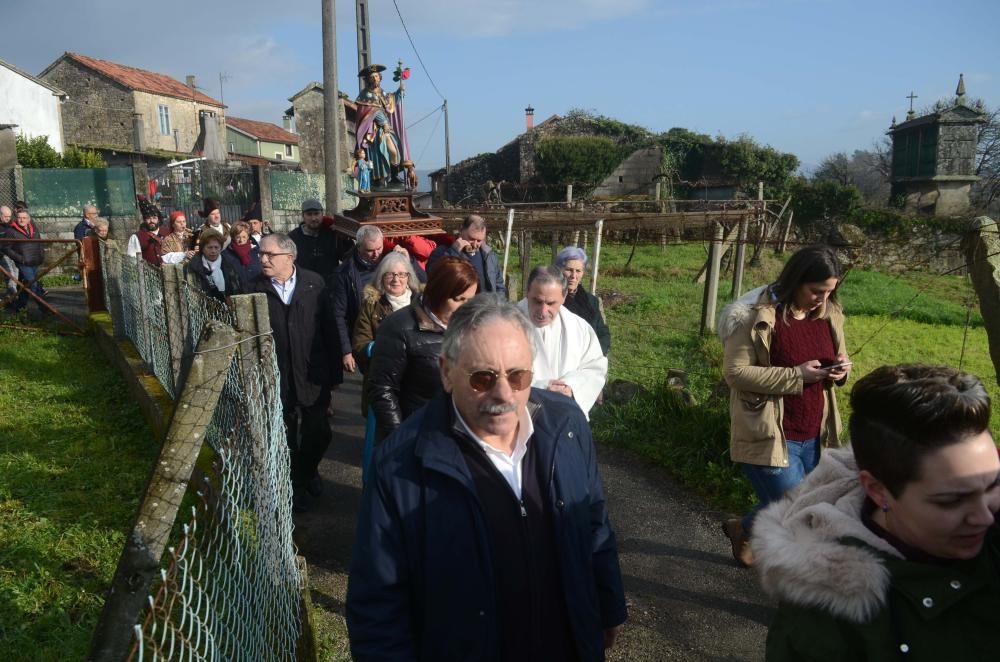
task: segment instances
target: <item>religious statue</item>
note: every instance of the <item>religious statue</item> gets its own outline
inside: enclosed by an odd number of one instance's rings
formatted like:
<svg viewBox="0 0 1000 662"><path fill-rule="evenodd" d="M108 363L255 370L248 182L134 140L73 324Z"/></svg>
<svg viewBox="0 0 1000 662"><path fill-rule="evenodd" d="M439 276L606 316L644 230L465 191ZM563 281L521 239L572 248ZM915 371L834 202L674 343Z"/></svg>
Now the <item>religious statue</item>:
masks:
<svg viewBox="0 0 1000 662"><path fill-rule="evenodd" d="M385 66L378 64L369 65L359 72L359 77L364 78L366 87L357 97L356 132L356 149L364 149L371 163L371 177L378 186L383 187L393 184L403 183L398 177L402 162L409 159L409 151L406 136L402 101L405 90L405 80L409 74L409 69L403 69L400 61L396 77L399 81L399 87L395 92L387 93L381 89L382 72L386 70Z"/></svg>
<svg viewBox="0 0 1000 662"><path fill-rule="evenodd" d="M348 172L354 176L358 183L358 191L364 193L369 193L371 190L371 175L373 167L372 161L368 160L364 149L358 148L355 152L355 157L348 168Z"/></svg>

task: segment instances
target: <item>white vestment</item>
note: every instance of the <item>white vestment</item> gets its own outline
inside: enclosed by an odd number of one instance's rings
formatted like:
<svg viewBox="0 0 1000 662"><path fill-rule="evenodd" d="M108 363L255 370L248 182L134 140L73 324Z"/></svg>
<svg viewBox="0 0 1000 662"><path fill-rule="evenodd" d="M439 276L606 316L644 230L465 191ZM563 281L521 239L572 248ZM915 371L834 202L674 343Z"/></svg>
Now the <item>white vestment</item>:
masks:
<svg viewBox="0 0 1000 662"><path fill-rule="evenodd" d="M599 395L606 381L608 365L595 332L588 322L561 306L558 316L547 327L535 328L538 347L533 366L534 377L532 386L546 390L553 379L563 380L572 390L574 399L589 419L589 412ZM525 299L518 303L518 307L530 317Z"/></svg>

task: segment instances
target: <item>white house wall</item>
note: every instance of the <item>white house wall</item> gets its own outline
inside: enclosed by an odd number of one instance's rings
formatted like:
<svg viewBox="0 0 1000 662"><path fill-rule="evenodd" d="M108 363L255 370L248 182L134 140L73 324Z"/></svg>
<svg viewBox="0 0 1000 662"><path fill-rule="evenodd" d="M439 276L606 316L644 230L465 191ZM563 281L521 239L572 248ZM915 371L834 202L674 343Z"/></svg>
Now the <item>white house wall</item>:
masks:
<svg viewBox="0 0 1000 662"><path fill-rule="evenodd" d="M60 153L64 152L60 111L60 100L51 90L0 65L0 124L16 124L18 133L27 137L48 136L48 143Z"/></svg>

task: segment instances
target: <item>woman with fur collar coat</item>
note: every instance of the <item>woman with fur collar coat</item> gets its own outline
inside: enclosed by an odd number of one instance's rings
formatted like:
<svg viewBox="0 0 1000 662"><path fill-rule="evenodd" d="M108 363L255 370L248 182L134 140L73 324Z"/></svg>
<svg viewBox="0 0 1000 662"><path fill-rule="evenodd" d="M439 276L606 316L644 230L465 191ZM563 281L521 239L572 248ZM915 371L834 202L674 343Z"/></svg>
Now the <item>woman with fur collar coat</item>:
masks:
<svg viewBox="0 0 1000 662"><path fill-rule="evenodd" d="M979 379L949 368L914 365L880 367L858 382L852 393L851 447L825 452L816 470L793 492L757 515L753 538L754 560L763 588L780 603L767 638L767 661L851 662L905 660L974 662L1000 659L1000 533L994 520L1000 505L1000 459L989 431L990 401Z"/></svg>
<svg viewBox="0 0 1000 662"><path fill-rule="evenodd" d="M839 446L840 423L834 386L845 384L850 369L843 332L844 315L835 294L843 271L839 259L828 246L812 246L801 249L787 261L776 282L752 291L724 309L720 317L719 334L724 346L724 377L730 388L730 460L740 464L758 498L758 503L745 517L726 520L721 527L732 543L733 556L744 568L752 563L749 538L756 513L791 489L816 467L822 446Z"/></svg>

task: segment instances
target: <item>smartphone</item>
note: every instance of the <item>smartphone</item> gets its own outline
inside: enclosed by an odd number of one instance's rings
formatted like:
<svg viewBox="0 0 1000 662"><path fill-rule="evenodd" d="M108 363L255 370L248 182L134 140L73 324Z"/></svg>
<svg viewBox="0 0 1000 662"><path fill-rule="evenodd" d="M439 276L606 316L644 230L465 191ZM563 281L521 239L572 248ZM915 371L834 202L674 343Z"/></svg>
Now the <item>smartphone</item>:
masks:
<svg viewBox="0 0 1000 662"><path fill-rule="evenodd" d="M823 366L823 369L828 370L836 370L853 365L853 363L849 361L844 362L836 363L829 365Z"/></svg>

